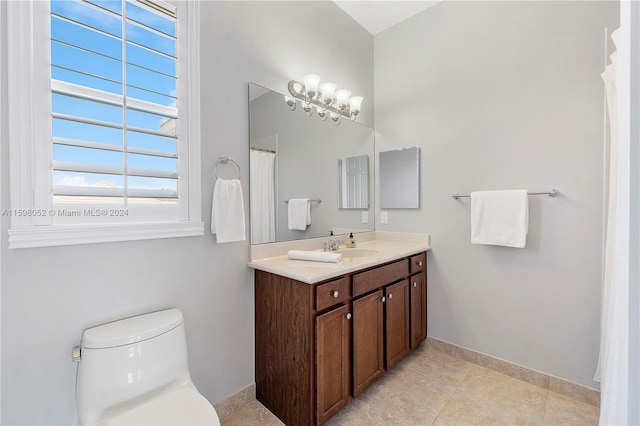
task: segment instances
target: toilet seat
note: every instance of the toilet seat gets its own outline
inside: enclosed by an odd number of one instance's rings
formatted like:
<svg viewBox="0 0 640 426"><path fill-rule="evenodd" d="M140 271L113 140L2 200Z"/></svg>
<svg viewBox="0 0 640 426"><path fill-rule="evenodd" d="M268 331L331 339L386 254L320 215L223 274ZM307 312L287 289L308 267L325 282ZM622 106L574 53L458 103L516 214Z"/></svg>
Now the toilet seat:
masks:
<svg viewBox="0 0 640 426"><path fill-rule="evenodd" d="M214 407L192 386L185 385L161 395L113 417L106 421L106 425L221 425Z"/></svg>

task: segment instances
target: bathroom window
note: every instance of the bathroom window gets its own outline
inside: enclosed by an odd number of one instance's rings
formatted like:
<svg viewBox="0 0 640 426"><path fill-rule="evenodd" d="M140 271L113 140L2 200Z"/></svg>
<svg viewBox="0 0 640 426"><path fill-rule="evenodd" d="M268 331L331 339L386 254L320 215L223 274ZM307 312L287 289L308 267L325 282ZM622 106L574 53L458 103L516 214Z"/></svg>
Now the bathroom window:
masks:
<svg viewBox="0 0 640 426"><path fill-rule="evenodd" d="M11 149L11 210L2 214L11 215L10 248L197 235L204 234L200 214L199 118L198 2L168 2L157 0L54 0L47 1L8 2L9 68L10 87L22 88L9 93Z"/></svg>

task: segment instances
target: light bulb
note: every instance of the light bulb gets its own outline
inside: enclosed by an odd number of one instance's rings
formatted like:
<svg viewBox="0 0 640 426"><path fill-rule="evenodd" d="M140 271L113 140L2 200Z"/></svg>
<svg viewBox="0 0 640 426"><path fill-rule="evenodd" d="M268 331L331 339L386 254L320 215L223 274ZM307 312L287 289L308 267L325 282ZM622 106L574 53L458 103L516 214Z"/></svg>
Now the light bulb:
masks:
<svg viewBox="0 0 640 426"><path fill-rule="evenodd" d="M339 89L335 91L336 101L337 106L341 110L345 109L348 105L348 101L351 94L350 90L344 89Z"/></svg>
<svg viewBox="0 0 640 426"><path fill-rule="evenodd" d="M306 92L306 96L312 99L316 97L318 90L318 86L320 79L320 75L309 74L302 77Z"/></svg>
<svg viewBox="0 0 640 426"><path fill-rule="evenodd" d="M319 85L319 89L321 94L321 100L324 104L329 105L333 102L335 90L336 90L336 84L328 82L326 82Z"/></svg>
<svg viewBox="0 0 640 426"><path fill-rule="evenodd" d="M351 112L354 116L358 114L360 112L361 108L361 104L363 100L363 97L359 96L354 96L349 99L349 104Z"/></svg>

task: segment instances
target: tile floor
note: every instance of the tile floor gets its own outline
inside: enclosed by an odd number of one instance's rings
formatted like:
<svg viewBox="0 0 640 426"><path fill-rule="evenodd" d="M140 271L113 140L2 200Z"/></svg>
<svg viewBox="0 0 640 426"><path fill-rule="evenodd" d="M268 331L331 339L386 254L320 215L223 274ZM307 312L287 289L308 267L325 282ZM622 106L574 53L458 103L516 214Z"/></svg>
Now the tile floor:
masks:
<svg viewBox="0 0 640 426"><path fill-rule="evenodd" d="M331 426L352 425L537 425L598 425L598 408L448 355L424 344L391 370L327 423ZM257 401L253 401L230 413L221 420L222 425L283 425L280 421Z"/></svg>

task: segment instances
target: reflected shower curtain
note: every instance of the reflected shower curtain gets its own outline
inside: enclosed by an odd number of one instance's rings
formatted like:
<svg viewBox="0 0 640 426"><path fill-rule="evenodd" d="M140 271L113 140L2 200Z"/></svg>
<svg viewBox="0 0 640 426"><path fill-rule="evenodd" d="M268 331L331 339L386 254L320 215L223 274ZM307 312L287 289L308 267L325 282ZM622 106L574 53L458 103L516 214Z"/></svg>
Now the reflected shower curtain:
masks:
<svg viewBox="0 0 640 426"><path fill-rule="evenodd" d="M251 232L252 244L257 244L271 242L275 242L276 238L275 233L275 153L251 149L250 152L250 186L251 190L250 194L251 206Z"/></svg>
<svg viewBox="0 0 640 426"><path fill-rule="evenodd" d="M602 74L605 84L610 131L608 155L609 159L606 215L601 320L600 358L595 380L601 381L601 402L600 425L626 424L629 362L628 355L629 336L628 323L629 319L628 302L629 289L628 260L624 258L629 249L624 247L628 242L628 207L625 203L629 194L627 170L624 164L625 149L619 146L618 129L618 93L617 88L619 59L617 50L610 56L611 62ZM616 47L620 48L617 38L620 30L616 30L611 35Z"/></svg>

